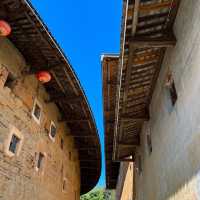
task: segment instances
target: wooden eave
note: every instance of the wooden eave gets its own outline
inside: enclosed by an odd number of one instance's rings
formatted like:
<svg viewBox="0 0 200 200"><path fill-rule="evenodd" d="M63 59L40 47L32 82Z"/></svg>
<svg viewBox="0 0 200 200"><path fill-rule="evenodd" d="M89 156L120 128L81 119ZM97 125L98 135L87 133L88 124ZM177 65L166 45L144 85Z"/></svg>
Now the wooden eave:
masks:
<svg viewBox="0 0 200 200"><path fill-rule="evenodd" d="M102 61L102 65L103 87L103 94L104 116L104 122L105 148L106 170L106 188L109 189L115 189L116 187L119 170L119 163L115 162L112 161L113 144L114 130L115 111L117 82L117 75L119 60L119 56L117 55L104 55Z"/></svg>
<svg viewBox="0 0 200 200"><path fill-rule="evenodd" d="M12 26L12 34L8 37L25 58L28 65L23 75L35 73L41 70L49 70L53 78L49 83L45 84L46 91L50 94L50 99L47 99L47 103L55 102L59 109L62 116L61 121L67 123L71 131L71 133L74 138L76 147L79 151L81 182L81 194L87 193L89 191L96 185L99 179L101 171L101 153L100 142L95 123L91 110L83 90L76 75L72 68L72 67L62 51L42 21L37 13L31 5L29 1L23 0L1 0L0 5L0 18L5 20Z"/></svg>
<svg viewBox="0 0 200 200"><path fill-rule="evenodd" d="M173 32L173 26L179 5L180 0L130 0L126 1L124 0L122 24L121 43L121 49L119 62L120 64L118 70L118 79L119 84L117 90L116 107L115 118L113 156L113 160L117 161L121 161L125 159L129 156L132 156L134 162L134 158L136 149L140 144L140 134L143 122L149 120L149 107L156 82L158 77L165 53L167 47L173 47L176 43L176 39ZM124 120L125 117L128 120Z"/></svg>

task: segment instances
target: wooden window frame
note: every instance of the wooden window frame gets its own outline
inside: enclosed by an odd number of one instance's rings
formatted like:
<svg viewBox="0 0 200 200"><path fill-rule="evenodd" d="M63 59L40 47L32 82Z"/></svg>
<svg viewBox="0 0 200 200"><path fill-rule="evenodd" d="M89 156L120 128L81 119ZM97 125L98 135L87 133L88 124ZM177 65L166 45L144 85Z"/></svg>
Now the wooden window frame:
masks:
<svg viewBox="0 0 200 200"><path fill-rule="evenodd" d="M178 96L175 84L172 73L171 71L168 71L165 83L165 85L168 89L170 94L170 97L172 105L173 106L175 105L178 98Z"/></svg>
<svg viewBox="0 0 200 200"><path fill-rule="evenodd" d="M55 138L57 133L57 128L56 124L52 121L51 120L49 131L49 138L54 142L55 142ZM51 133L52 127L53 126L54 126L56 130L56 133L54 137L53 137Z"/></svg>
<svg viewBox="0 0 200 200"><path fill-rule="evenodd" d="M68 181L66 177L64 177L62 182L62 192L65 193L67 192L67 183L68 183ZM65 185L64 185L65 184ZM64 187L65 186L65 187Z"/></svg>
<svg viewBox="0 0 200 200"><path fill-rule="evenodd" d="M33 118L37 123L38 124L40 125L42 116L42 106L40 102L36 99L35 98L32 110L32 116ZM39 120L35 115L35 113L34 115L36 104L40 109L40 113Z"/></svg>
<svg viewBox="0 0 200 200"><path fill-rule="evenodd" d="M35 169L37 172L41 172L43 175L45 167L46 163L46 158L47 156L45 152L42 152L40 151L36 153L35 162ZM38 167L39 157L41 153L43 156L42 164L39 164L42 166Z"/></svg>
<svg viewBox="0 0 200 200"><path fill-rule="evenodd" d="M21 132L15 127L14 126L10 126L10 129L9 134L6 141L5 140L4 147L4 151L6 155L10 157L19 156L22 146L24 137L23 136ZM16 147L15 153L14 154L11 150L10 152L10 145L14 134L19 140L19 141Z"/></svg>

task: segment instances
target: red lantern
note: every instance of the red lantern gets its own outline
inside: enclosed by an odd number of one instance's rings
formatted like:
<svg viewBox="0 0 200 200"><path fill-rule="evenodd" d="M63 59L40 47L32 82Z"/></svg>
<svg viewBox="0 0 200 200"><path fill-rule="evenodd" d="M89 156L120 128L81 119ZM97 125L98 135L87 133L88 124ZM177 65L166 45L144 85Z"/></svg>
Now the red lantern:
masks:
<svg viewBox="0 0 200 200"><path fill-rule="evenodd" d="M47 71L41 71L37 73L36 76L39 81L43 83L46 83L50 81L51 80L51 76L49 72Z"/></svg>
<svg viewBox="0 0 200 200"><path fill-rule="evenodd" d="M0 36L8 36L11 32L11 28L9 24L5 21L4 20L0 20Z"/></svg>

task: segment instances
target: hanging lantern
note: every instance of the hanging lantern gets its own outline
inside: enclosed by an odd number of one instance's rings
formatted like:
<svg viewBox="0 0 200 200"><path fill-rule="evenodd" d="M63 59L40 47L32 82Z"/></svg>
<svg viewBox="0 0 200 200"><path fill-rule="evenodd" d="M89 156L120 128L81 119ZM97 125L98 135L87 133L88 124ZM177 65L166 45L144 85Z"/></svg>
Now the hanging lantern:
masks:
<svg viewBox="0 0 200 200"><path fill-rule="evenodd" d="M47 71L41 71L37 73L36 76L39 81L43 83L46 83L50 81L51 80L51 76L49 72Z"/></svg>
<svg viewBox="0 0 200 200"><path fill-rule="evenodd" d="M0 20L0 36L8 36L11 32L11 28L9 24L5 21L4 20Z"/></svg>

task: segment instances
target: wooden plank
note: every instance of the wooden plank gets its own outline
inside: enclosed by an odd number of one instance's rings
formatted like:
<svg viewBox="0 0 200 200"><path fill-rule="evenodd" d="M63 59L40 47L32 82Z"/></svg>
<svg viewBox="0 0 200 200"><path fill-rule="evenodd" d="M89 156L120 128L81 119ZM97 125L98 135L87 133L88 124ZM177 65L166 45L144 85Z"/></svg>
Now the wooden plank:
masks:
<svg viewBox="0 0 200 200"><path fill-rule="evenodd" d="M171 47L175 46L176 42L176 39L173 33L172 34L165 36L157 38L153 38L139 37L132 37L131 40L131 45L136 48L139 47L160 47L158 48L167 47Z"/></svg>
<svg viewBox="0 0 200 200"><path fill-rule="evenodd" d="M130 144L122 143L118 143L118 146L121 148L131 148L131 149L135 147L138 147L139 146L139 142L138 144Z"/></svg>
<svg viewBox="0 0 200 200"><path fill-rule="evenodd" d="M150 104L152 97L153 93L156 83L158 77L160 72L160 68L161 68L165 53L166 49L167 48L163 48L159 51L161 51L161 55L159 60L157 64L157 67L156 72L153 78L152 83L150 90L150 92L148 100L148 104Z"/></svg>
<svg viewBox="0 0 200 200"><path fill-rule="evenodd" d="M140 118L149 119L150 118L149 115L150 117L149 110L148 109L144 110L143 108L143 113L140 112L139 114L135 114L135 111L134 114L128 113L130 114L124 114L120 116L120 119L125 119Z"/></svg>
<svg viewBox="0 0 200 200"><path fill-rule="evenodd" d="M149 21L157 19L164 18L168 16L169 12L162 12L164 13L153 14L140 17L139 16L138 22L141 23L139 22Z"/></svg>
<svg viewBox="0 0 200 200"><path fill-rule="evenodd" d="M160 13L148 15L143 16L138 18L138 23L144 22L148 22L154 20L163 18L167 18L167 17L169 14L169 12L162 12L164 13ZM127 26L131 25L132 23L132 19L128 19L127 22Z"/></svg>
<svg viewBox="0 0 200 200"><path fill-rule="evenodd" d="M162 9L169 8L173 6L172 1L173 0L169 0L169 1L162 2L158 2L150 4L144 4L140 6L139 10L142 12L148 12L153 10L153 11Z"/></svg>
<svg viewBox="0 0 200 200"><path fill-rule="evenodd" d="M138 26L137 30L139 31L147 29L157 28L159 26L164 26L165 22L165 20L161 20L163 21L159 21L147 24L141 25Z"/></svg>
<svg viewBox="0 0 200 200"><path fill-rule="evenodd" d="M134 10L132 24L132 34L133 36L136 32L136 30L138 22L139 8L140 4L140 0L135 0Z"/></svg>
<svg viewBox="0 0 200 200"><path fill-rule="evenodd" d="M130 64L130 59L132 58L133 52L131 52L133 51L129 52L129 59L126 72L125 79L125 91L123 97L123 102L125 102L127 98L128 88L129 83L131 76L132 60ZM140 4L140 0L135 0L135 4L133 12L132 28L131 35L133 36L135 34L138 22L138 12ZM113 156L115 160L116 157L116 150L117 152L116 145L118 144L114 145L113 152ZM124 107L122 112L125 112L125 108ZM119 100L120 102L120 99Z"/></svg>
<svg viewBox="0 0 200 200"><path fill-rule="evenodd" d="M141 80L136 81L138 80L134 81L136 80L131 80L129 85L130 87L134 87L134 85L136 85L146 83L151 81L152 77L145 77L145 80L144 78Z"/></svg>
<svg viewBox="0 0 200 200"><path fill-rule="evenodd" d="M49 104L48 103L56 102L65 101L69 103L72 102L78 102L82 100L81 96L67 96L63 94L64 95L61 95L51 96L50 99L45 101L45 103Z"/></svg>
<svg viewBox="0 0 200 200"><path fill-rule="evenodd" d="M159 56L158 54L152 54L148 56L143 56L139 57L141 56L135 56L134 54L133 59L133 64L138 65L139 64L143 64L144 62L144 64L151 61L152 60L156 60L160 57Z"/></svg>
<svg viewBox="0 0 200 200"><path fill-rule="evenodd" d="M120 121L127 122L141 121L148 121L149 119L149 117L145 116L147 117L135 118L125 118L127 119L123 118L125 119L120 119Z"/></svg>
<svg viewBox="0 0 200 200"><path fill-rule="evenodd" d="M169 8L175 5L173 3L172 5L172 0L167 0L169 1L162 2L158 2L150 4L144 4L139 6L139 12L146 13L151 11L155 11L163 9ZM128 10L128 18L132 17L133 16L132 13L134 9L134 7L132 8L131 6Z"/></svg>
<svg viewBox="0 0 200 200"><path fill-rule="evenodd" d="M68 123L76 123L83 122L87 122L90 120L88 119L65 119L67 120L63 119L62 121Z"/></svg>

